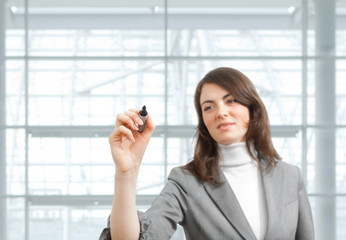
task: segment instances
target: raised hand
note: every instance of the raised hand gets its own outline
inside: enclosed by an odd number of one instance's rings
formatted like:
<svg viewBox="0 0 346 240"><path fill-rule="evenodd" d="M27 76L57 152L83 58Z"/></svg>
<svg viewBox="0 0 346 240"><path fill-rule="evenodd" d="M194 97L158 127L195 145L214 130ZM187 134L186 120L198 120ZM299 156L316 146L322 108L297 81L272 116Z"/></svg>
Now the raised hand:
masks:
<svg viewBox="0 0 346 240"><path fill-rule="evenodd" d="M114 131L109 135L109 141L113 160L116 165L117 171L124 173L134 170L137 171L141 163L144 153L149 142L153 132L155 128L155 126L149 114L146 122L146 126L145 130L141 133L137 132L138 128L137 125L142 125L143 123L139 116L139 110L130 109L130 110L124 112L117 115Z"/></svg>

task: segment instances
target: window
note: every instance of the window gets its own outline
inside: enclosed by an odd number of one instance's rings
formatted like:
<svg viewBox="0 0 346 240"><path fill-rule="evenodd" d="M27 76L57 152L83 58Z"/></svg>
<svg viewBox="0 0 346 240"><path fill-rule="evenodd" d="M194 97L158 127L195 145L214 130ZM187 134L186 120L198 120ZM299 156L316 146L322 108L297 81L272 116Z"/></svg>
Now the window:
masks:
<svg viewBox="0 0 346 240"><path fill-rule="evenodd" d="M140 108L145 104L157 126L143 161L137 187L139 209L146 209L162 188L171 169L190 161L193 153L193 138L197 119L193 104L193 97L196 84L209 70L221 66L229 66L241 70L253 81L267 108L270 118L274 144L284 161L300 166L303 172L317 225L328 222L336 227L336 239L346 239L345 223L346 169L345 151L346 111L345 68L346 50L345 1L337 1L335 20L335 53L325 59L316 45L317 34L313 26L316 5L305 0L283 2L261 1L261 7L248 3L229 1L179 1L167 0L112 2L84 1L54 1L2 1L0 9L5 25L1 26L0 45L6 51L0 51L5 60L0 62L6 71L0 78L0 100L6 103L6 108L0 111L0 123L6 127L0 133L0 159L1 193L6 199L0 202L1 213L0 222L4 229L1 239L52 239L97 239L105 224L112 203L114 167L110 154L107 137L112 130L116 114L130 108ZM317 88L320 80L317 75L321 58L336 66L327 68L331 76L335 73L335 92L330 95L325 88ZM328 100L330 111L335 114L335 121L326 125L318 118L320 103ZM319 215L320 200L327 196L336 210L328 216ZM327 165L317 158L317 149L327 149L336 155L326 159ZM325 187L318 185L321 179L327 179L334 188L327 192ZM184 239L181 227L173 239ZM326 146L319 140L331 137ZM321 128L329 131L328 135L321 135ZM333 77L324 80L334 82ZM319 99L323 91L326 97ZM326 121L334 120L326 115ZM328 171L321 171L328 166Z"/></svg>

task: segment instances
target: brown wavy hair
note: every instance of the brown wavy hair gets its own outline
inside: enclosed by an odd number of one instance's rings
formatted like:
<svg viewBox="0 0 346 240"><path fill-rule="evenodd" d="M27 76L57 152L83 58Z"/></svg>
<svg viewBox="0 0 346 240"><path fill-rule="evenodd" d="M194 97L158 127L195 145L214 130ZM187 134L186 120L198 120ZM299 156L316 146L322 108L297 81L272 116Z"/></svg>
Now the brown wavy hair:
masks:
<svg viewBox="0 0 346 240"><path fill-rule="evenodd" d="M203 182L210 182L217 185L223 184L219 180L219 154L217 142L211 136L203 120L200 99L202 89L205 83L214 83L230 92L239 103L249 108L250 118L247 132L245 136L246 140L246 146L249 153L257 162L259 160L255 157L250 150L251 144L265 158L268 163L268 167L266 169L275 167L276 159L280 160L281 158L274 148L271 138L269 119L266 109L253 84L245 75L236 69L226 67L222 67L213 70L206 74L202 80L198 84L195 92L194 101L195 106L198 116L198 124L195 137L196 143L193 160L183 167ZM261 162L258 162L261 169L263 169Z"/></svg>

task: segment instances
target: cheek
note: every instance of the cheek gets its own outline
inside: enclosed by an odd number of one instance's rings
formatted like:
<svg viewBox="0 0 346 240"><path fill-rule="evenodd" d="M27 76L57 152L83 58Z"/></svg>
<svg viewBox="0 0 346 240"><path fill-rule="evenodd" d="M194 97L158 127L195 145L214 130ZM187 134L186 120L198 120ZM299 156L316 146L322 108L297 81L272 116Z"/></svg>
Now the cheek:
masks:
<svg viewBox="0 0 346 240"><path fill-rule="evenodd" d="M243 114L241 116L242 124L244 128L248 128L250 119L249 112L250 111L246 108L245 110L244 108Z"/></svg>
<svg viewBox="0 0 346 240"><path fill-rule="evenodd" d="M209 126L211 121L211 117L207 114L202 114L204 124L205 124L208 130L209 130Z"/></svg>

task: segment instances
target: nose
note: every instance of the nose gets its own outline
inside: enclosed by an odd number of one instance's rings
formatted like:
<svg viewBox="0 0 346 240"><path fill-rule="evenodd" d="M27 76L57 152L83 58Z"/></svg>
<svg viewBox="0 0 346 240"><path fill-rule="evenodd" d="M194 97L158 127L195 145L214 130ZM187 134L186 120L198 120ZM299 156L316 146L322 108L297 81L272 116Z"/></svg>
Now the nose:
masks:
<svg viewBox="0 0 346 240"><path fill-rule="evenodd" d="M228 112L227 107L222 104L221 103L218 107L217 118L222 118L227 116L228 114Z"/></svg>

